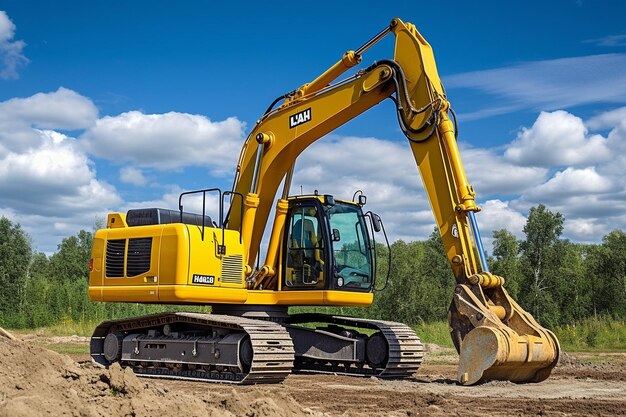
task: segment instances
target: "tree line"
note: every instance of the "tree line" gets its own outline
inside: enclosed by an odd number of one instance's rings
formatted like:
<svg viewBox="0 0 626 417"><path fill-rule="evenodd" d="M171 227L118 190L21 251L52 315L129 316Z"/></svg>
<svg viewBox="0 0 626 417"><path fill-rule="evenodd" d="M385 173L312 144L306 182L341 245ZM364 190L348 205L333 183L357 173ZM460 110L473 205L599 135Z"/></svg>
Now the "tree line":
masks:
<svg viewBox="0 0 626 417"><path fill-rule="evenodd" d="M547 327L571 324L589 317L626 318L626 232L615 230L606 235L599 244L579 244L562 238L564 216L541 205L531 208L524 229L524 239L518 239L508 230L503 229L493 232L493 253L487 258L491 272L506 279L505 287L515 300ZM34 252L28 236L20 226L3 217L0 221L0 326L12 328L31 328L52 325L64 320L81 321L95 321L176 309L180 307L123 303L95 303L88 299L88 268L93 234L85 230L62 240L53 256ZM414 325L419 323L445 320L455 284L438 232L434 231L427 240L411 242L397 241L391 245L390 281L385 290L376 294L374 304L367 308L334 308L335 313L398 321ZM388 252L379 244L378 253L379 288L386 274Z"/></svg>

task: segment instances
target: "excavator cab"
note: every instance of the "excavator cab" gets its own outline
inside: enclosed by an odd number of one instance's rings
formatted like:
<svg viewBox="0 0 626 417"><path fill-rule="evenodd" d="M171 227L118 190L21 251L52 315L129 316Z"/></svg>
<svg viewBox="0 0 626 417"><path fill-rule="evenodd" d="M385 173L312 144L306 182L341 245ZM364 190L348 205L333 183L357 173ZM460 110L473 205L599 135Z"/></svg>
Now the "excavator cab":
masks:
<svg viewBox="0 0 626 417"><path fill-rule="evenodd" d="M289 210L285 228L285 239L283 239L283 276L282 289L289 290L322 289L370 292L374 281L374 248L367 224L367 220L359 203L336 200L330 195L324 196L304 196L292 197L289 201Z"/></svg>

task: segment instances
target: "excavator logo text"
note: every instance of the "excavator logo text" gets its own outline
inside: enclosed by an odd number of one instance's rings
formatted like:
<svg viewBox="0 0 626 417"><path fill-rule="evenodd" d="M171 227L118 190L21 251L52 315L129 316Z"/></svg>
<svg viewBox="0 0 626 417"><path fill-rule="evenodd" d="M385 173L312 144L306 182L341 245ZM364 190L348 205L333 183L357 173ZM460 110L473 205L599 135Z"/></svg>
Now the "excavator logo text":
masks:
<svg viewBox="0 0 626 417"><path fill-rule="evenodd" d="M289 118L289 122L290 128L293 128L297 126L307 122L311 120L311 108L307 109L290 116Z"/></svg>

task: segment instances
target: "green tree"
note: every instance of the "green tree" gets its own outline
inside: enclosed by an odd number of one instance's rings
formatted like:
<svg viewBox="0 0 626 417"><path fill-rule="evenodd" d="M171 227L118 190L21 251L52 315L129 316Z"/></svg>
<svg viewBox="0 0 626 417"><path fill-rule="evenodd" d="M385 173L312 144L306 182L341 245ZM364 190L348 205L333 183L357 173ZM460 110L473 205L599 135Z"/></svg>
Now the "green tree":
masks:
<svg viewBox="0 0 626 417"><path fill-rule="evenodd" d="M64 239L58 246L58 251L50 257L49 274L52 280L56 282L54 293L50 296L50 306L53 311L56 320L65 319L82 320L90 311L94 309L93 304L88 297L88 286L89 272L88 268L93 238L92 233L82 230L76 234Z"/></svg>
<svg viewBox="0 0 626 417"><path fill-rule="evenodd" d="M428 300L428 314L423 315L426 321L439 320L443 320L447 319L447 313L452 297L456 281L450 265L447 256L439 231L435 228L428 239L425 243L425 254L423 262L419 266L419 271L422 276L423 282L422 288L424 301Z"/></svg>
<svg viewBox="0 0 626 417"><path fill-rule="evenodd" d="M591 298L592 294L591 287L591 283L586 272L585 261L589 249L588 245L575 244L567 240L560 240L555 246L555 259L556 265L551 269L553 285L549 286L552 297L559 306L559 318L560 324L568 324L573 323L586 317L591 313Z"/></svg>
<svg viewBox="0 0 626 417"><path fill-rule="evenodd" d="M32 254L32 250L30 240L19 224L13 224L7 217L0 217L0 325L5 325L11 327L19 325L19 313L23 310L24 304L24 290L26 285L28 274L28 269Z"/></svg>
<svg viewBox="0 0 626 417"><path fill-rule="evenodd" d="M39 252L34 254L31 261L29 277L25 289L25 305L23 322L25 326L31 328L46 326L55 323L58 315L54 309L50 302L55 288L50 280L49 261L48 257L43 253Z"/></svg>
<svg viewBox="0 0 626 417"><path fill-rule="evenodd" d="M390 279L386 289L376 294L372 313L379 318L398 321L409 319L408 323L419 321L419 295L417 290L419 286L418 278L415 272L423 258L423 245L417 242L407 243L403 241L396 241L391 246L391 253L392 259L391 264Z"/></svg>
<svg viewBox="0 0 626 417"><path fill-rule="evenodd" d="M367 314L373 317L386 319L414 325L426 321L445 320L447 311L451 299L455 281L444 250L439 233L436 229L427 241L421 241L408 243L397 241L391 245L392 262L389 287L384 291L376 294L374 306Z"/></svg>
<svg viewBox="0 0 626 417"><path fill-rule="evenodd" d="M592 302L594 309L594 313L605 313L613 316L622 318L626 317L626 233L619 230L614 230L604 237L602 243L590 255L590 270L593 277L593 298Z"/></svg>
<svg viewBox="0 0 626 417"><path fill-rule="evenodd" d="M92 233L82 230L75 235L64 239L58 246L58 250L50 259L50 270L53 279L60 280L65 282L79 280L77 279L88 280L89 275L88 266L90 257L93 238Z"/></svg>
<svg viewBox="0 0 626 417"><path fill-rule="evenodd" d="M559 308L550 291L554 283L551 279L559 261L556 248L563 229L564 218L559 212L554 213L542 205L530 209L529 215L523 230L527 238L521 242L520 247L522 254L523 271L524 277L522 284L520 299L523 305L531 309L535 318L549 326L555 326L559 320Z"/></svg>
<svg viewBox="0 0 626 417"><path fill-rule="evenodd" d="M491 271L495 274L505 278L505 287L509 293L513 298L517 299L519 294L522 279L520 268L520 260L518 255L520 250L520 246L518 240L512 233L505 229L501 229L493 232L493 257L491 261Z"/></svg>

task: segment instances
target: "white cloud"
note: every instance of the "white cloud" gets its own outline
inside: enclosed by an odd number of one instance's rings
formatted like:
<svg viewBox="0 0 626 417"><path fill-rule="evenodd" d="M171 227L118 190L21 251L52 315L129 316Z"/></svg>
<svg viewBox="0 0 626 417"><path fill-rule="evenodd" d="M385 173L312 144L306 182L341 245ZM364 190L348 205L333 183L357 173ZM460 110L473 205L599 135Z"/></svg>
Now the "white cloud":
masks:
<svg viewBox="0 0 626 417"><path fill-rule="evenodd" d="M408 144L403 141L395 142L368 137L341 137L331 136L316 142L299 157L291 189L291 194L300 194L300 185L306 195L317 189L322 194L331 194L338 198L350 200L356 190L360 189L368 196L368 204L366 208L377 212L383 219L387 232L392 240L401 239L409 241L427 238L435 226L435 221L425 194L416 164Z"/></svg>
<svg viewBox="0 0 626 417"><path fill-rule="evenodd" d="M90 212L97 209L118 204L120 199L112 185L96 180L96 175L86 155L77 150L74 142L69 138L56 132L40 131L41 144L37 147L31 148L22 153L10 153L0 160L0 194L3 195L2 205L21 212L37 215L57 215L62 212Z"/></svg>
<svg viewBox="0 0 626 417"><path fill-rule="evenodd" d="M320 187L326 184L342 184L340 189L345 190L344 196L351 197L354 189L373 183L393 184L404 187L416 189L422 188L416 163L413 157L408 144L404 141L391 141L368 137L345 137L329 136L313 144L299 157L292 185L292 192L299 191L300 184L311 187ZM337 181L337 177L346 178L347 181ZM387 199L387 193L383 190L384 196L380 200Z"/></svg>
<svg viewBox="0 0 626 417"><path fill-rule="evenodd" d="M33 239L36 249L51 253L62 239L82 229L90 230L97 220L105 218L107 210L121 203L121 199L112 185L97 179L95 170L90 160L77 147L74 139L53 131L38 131L39 144L20 153L10 152L0 158L0 213L15 222L20 223Z"/></svg>
<svg viewBox="0 0 626 417"><path fill-rule="evenodd" d="M584 43L594 44L599 46L614 47L626 46L626 35L622 34L623 35L611 35L600 38L585 40Z"/></svg>
<svg viewBox="0 0 626 417"><path fill-rule="evenodd" d="M213 122L202 116L174 113L149 116L136 111L98 120L98 111L91 100L73 91L61 87L55 92L39 93L27 98L13 98L0 104L0 211L20 223L33 236L36 246L50 253L59 241L82 228L90 229L96 219L104 219L107 211L121 208L150 206L177 209L179 189L166 194L159 200L124 203L113 185L98 179L95 164L88 155L108 157L115 162L128 161L132 164L120 169L120 181L143 186L148 182L140 167L151 164L160 169L181 167L195 164L210 167L213 172L234 168L243 135L244 124L233 117L221 122ZM200 213L202 205L199 197L186 197L185 209ZM210 195L207 200L207 211L217 219L217 197ZM60 130L77 130L88 129L79 141L64 134Z"/></svg>
<svg viewBox="0 0 626 417"><path fill-rule="evenodd" d="M37 129L51 129L72 130L84 128L91 125L97 120L98 114L97 109L91 100L71 90L60 87L57 91L48 93L39 93L26 98L13 98L0 103L0 157L10 152L23 152L30 148L39 146L40 136Z"/></svg>
<svg viewBox="0 0 626 417"><path fill-rule="evenodd" d="M589 242L598 243L598 237L606 235L610 230L606 224L599 224L598 219L588 218L576 218L574 219L565 219L564 224L564 229L569 237L580 242Z"/></svg>
<svg viewBox="0 0 626 417"><path fill-rule="evenodd" d="M36 248L51 253L63 238L83 228L90 229L97 219L103 219L107 210L120 203L121 199L114 186L98 179L94 164L78 146L76 140L52 129L81 129L95 122L98 111L91 100L73 91L61 87L55 92L39 93L27 98L14 98L0 103L0 197L0 212L13 220L22 224L24 228L33 238Z"/></svg>
<svg viewBox="0 0 626 417"><path fill-rule="evenodd" d="M523 128L514 141L507 146L505 156L508 160L524 166L534 166L551 167L573 165L588 165L607 160L610 156L610 152L607 146L607 140L600 135L588 135L588 131L581 119L565 111L556 111L551 113L545 112L541 113L531 128Z"/></svg>
<svg viewBox="0 0 626 417"><path fill-rule="evenodd" d="M147 179L140 170L132 167L125 167L120 170L119 175L120 179L123 183L127 183L139 186L147 184Z"/></svg>
<svg viewBox="0 0 626 417"><path fill-rule="evenodd" d="M613 128L617 126L626 121L626 105L600 114L589 119L585 124L590 128L596 130L609 128Z"/></svg>
<svg viewBox="0 0 626 417"><path fill-rule="evenodd" d="M495 96L496 100L488 100L493 104L487 108L461 115L462 120L478 119L495 115L509 113L523 109L544 110L552 110L593 103L626 103L626 54L605 54L520 63L509 67L464 73L443 77L448 89L462 88L476 90Z"/></svg>
<svg viewBox="0 0 626 417"><path fill-rule="evenodd" d="M522 230L526 222L525 216L517 210L511 207L509 202L496 199L486 201L480 205L482 210L477 216L481 232L484 238L491 236L493 231L503 229L508 230L519 238L523 236Z"/></svg>
<svg viewBox="0 0 626 417"><path fill-rule="evenodd" d="M460 145L460 151L470 182L478 194L482 198L492 195L506 195L517 194L540 184L545 180L548 170L540 167L528 167L516 165L507 160L493 149L475 148Z"/></svg>
<svg viewBox="0 0 626 417"><path fill-rule="evenodd" d="M600 176L593 167L581 169L570 168L558 172L549 180L543 184L535 188L524 194L528 198L541 201L542 198L556 199L584 194L602 194L614 190L612 182L609 178Z"/></svg>
<svg viewBox="0 0 626 417"><path fill-rule="evenodd" d="M130 202L125 202L120 206L120 210L125 212L130 209L139 208L161 208L173 210L178 210L178 200L180 193L184 191L180 187L173 185L175 186L167 186L168 190L159 198L151 200L147 200ZM201 201L200 204L191 206L191 210L200 208L199 210L194 212L202 211ZM184 211L190 211L186 207Z"/></svg>
<svg viewBox="0 0 626 417"><path fill-rule="evenodd" d="M493 232L497 230L505 229L511 232L519 239L523 239L523 228L526 222L526 217L518 210L512 207L509 201L495 200L488 200L480 204L482 210L476 216L485 251L490 254L493 249Z"/></svg>
<svg viewBox="0 0 626 417"><path fill-rule="evenodd" d="M626 151L626 117L624 117L618 125L613 129L609 132L608 139L609 146L615 151Z"/></svg>
<svg viewBox="0 0 626 417"><path fill-rule="evenodd" d="M69 130L86 128L92 125L97 120L98 110L90 99L61 86L57 91L48 93L38 93L26 98L13 98L0 103L0 123L16 126L30 126L43 129L62 129Z"/></svg>
<svg viewBox="0 0 626 417"><path fill-rule="evenodd" d="M612 152L612 158L608 163L601 165L598 169L598 171L605 175L612 175L623 178L626 174L626 114L623 119L608 133L608 145Z"/></svg>
<svg viewBox="0 0 626 417"><path fill-rule="evenodd" d="M17 69L30 61L23 55L22 51L26 44L21 40L13 40L16 28L14 23L10 19L5 11L0 11L0 60L2 63L2 67L0 70L0 77L4 79L13 79L18 78L18 74Z"/></svg>
<svg viewBox="0 0 626 417"><path fill-rule="evenodd" d="M243 142L245 124L233 116L223 121L214 122L203 116L173 112L162 114L145 114L138 111L131 111L115 116L106 116L96 121L95 125L87 130L81 138L84 148L92 154L116 162L129 162L140 167L149 167L161 170L166 169L175 169L191 166L207 166L215 172L234 171L240 147Z"/></svg>
<svg viewBox="0 0 626 417"><path fill-rule="evenodd" d="M565 216L564 237L581 242L598 242L604 234L615 228L626 229L626 185L623 180L626 175L626 114L622 107L596 115L587 123L567 112L542 113L533 127L522 130L518 138L509 145L507 151L516 150L512 154L517 163L543 165L554 171L546 181L521 193L509 202L510 206L521 213L526 213L530 207L544 203L550 210L561 212ZM588 135L587 127L610 130L606 139L599 135Z"/></svg>
<svg viewBox="0 0 626 417"><path fill-rule="evenodd" d="M303 185L305 192L312 192L314 187L324 194L323 187L330 184L336 191L342 191L342 195L346 198L351 198L355 190L370 184L380 183L401 185L406 186L416 182L418 178L416 165L406 143L392 142L369 137L337 137L333 136L321 140L315 143L299 157L292 185L292 192L299 192L299 186ZM374 199L385 200L388 196L387 190L381 190L383 197L373 196Z"/></svg>

